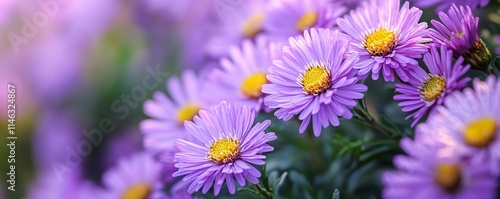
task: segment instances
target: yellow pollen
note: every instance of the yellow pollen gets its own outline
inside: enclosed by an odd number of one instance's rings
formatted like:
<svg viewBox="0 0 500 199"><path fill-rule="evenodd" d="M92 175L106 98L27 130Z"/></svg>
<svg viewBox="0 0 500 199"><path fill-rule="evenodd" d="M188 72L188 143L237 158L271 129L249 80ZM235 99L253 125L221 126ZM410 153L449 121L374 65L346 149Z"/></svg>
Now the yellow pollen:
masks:
<svg viewBox="0 0 500 199"><path fill-rule="evenodd" d="M485 117L474 121L469 124L465 130L463 136L466 143L471 146L476 147L487 147L495 138L497 134L498 128L498 124L494 119L489 117Z"/></svg>
<svg viewBox="0 0 500 199"><path fill-rule="evenodd" d="M444 189L448 192L454 192L458 190L460 186L462 177L461 172L459 165L455 164L451 165L444 164L440 164L437 168L435 172L434 178L434 182Z"/></svg>
<svg viewBox="0 0 500 199"><path fill-rule="evenodd" d="M388 54L392 52L392 48L395 46L395 42L396 36L395 32L382 28L380 28L366 37L365 42L365 47L369 53L373 56L383 56Z"/></svg>
<svg viewBox="0 0 500 199"><path fill-rule="evenodd" d="M192 121L192 120L196 114L197 115L200 109L200 107L194 104L189 104L185 106L178 111L178 120L179 124L183 125L184 123L184 121Z"/></svg>
<svg viewBox="0 0 500 199"><path fill-rule="evenodd" d="M263 31L261 25L265 18L265 15L261 13L260 14L256 14L250 17L244 24L242 28L243 35L248 38L253 38L258 34Z"/></svg>
<svg viewBox="0 0 500 199"><path fill-rule="evenodd" d="M303 74L301 84L305 92L308 94L318 95L318 94L322 93L327 90L331 86L330 77L330 71L325 68L324 66L315 65L310 68Z"/></svg>
<svg viewBox="0 0 500 199"><path fill-rule="evenodd" d="M446 81L441 77L437 75L430 75L430 77L424 84L421 89L421 93L424 100L428 102L439 98L441 94L444 90L446 86Z"/></svg>
<svg viewBox="0 0 500 199"><path fill-rule="evenodd" d="M208 155L207 153L207 158L211 161L218 164L223 164L231 162L233 162L238 158L240 151L239 147L240 145L238 140L234 138L225 138L217 141L210 146L210 149Z"/></svg>
<svg viewBox="0 0 500 199"><path fill-rule="evenodd" d="M147 199L151 193L152 189L150 184L148 183L142 183L129 187L126 191L122 196L121 198L124 199Z"/></svg>
<svg viewBox="0 0 500 199"><path fill-rule="evenodd" d="M296 28L300 31L302 31L306 30L310 28L316 24L318 19L318 15L316 11L310 11L308 12L307 12L298 20L296 24Z"/></svg>
<svg viewBox="0 0 500 199"><path fill-rule="evenodd" d="M457 35L459 38L463 38L462 37L464 33L456 33L456 37Z"/></svg>
<svg viewBox="0 0 500 199"><path fill-rule="evenodd" d="M241 90L246 97L251 98L258 98L262 96L262 85L267 84L268 82L266 76L266 74L262 73L256 73L246 78L243 82L241 86Z"/></svg>

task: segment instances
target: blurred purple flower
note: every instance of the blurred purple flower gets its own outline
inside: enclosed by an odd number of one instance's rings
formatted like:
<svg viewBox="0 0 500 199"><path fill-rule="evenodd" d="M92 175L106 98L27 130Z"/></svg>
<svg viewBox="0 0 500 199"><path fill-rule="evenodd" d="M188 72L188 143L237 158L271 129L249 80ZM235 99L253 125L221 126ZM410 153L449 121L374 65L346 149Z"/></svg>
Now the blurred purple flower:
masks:
<svg viewBox="0 0 500 199"><path fill-rule="evenodd" d="M233 3L234 5L216 1L214 1L214 6L221 22L216 31L212 35L208 44L208 54L217 57L225 56L228 55L228 48L234 45L238 45L245 39L254 39L264 31L263 27L264 21L268 19L265 13L265 8L269 1L265 0L253 0L251 1L239 1L239 3Z"/></svg>
<svg viewBox="0 0 500 199"><path fill-rule="evenodd" d="M416 58L421 58L428 50L425 43L432 41L428 38L427 23L417 23L422 15L422 10L414 7L410 8L407 1L401 8L399 0L372 0L343 18L338 20L339 28L353 38L352 46L354 51L358 52L360 59L360 63L354 68L359 69L359 75L364 76L372 71L372 79L376 80L382 72L385 81L395 81L395 74L404 82L409 81L409 71L415 68L419 67Z"/></svg>
<svg viewBox="0 0 500 199"><path fill-rule="evenodd" d="M430 35L434 40L432 41L438 45L444 45L453 51L453 56L456 58L463 56L466 62L471 64L471 67L482 71L485 67L489 67L491 56L488 50L483 42L480 38L478 32L478 26L479 18L473 16L471 9L468 6L464 7L463 6L457 7L454 3L446 14L443 12L439 12L439 17L443 23L433 20L430 21L436 29L430 29Z"/></svg>
<svg viewBox="0 0 500 199"><path fill-rule="evenodd" d="M444 101L444 106L437 108L436 112L427 119L427 122L435 127L447 132L440 141L445 145L443 151L452 151L470 159L474 162L479 162L490 168L491 172L497 176L500 175L500 144L500 78L496 79L492 74L483 82L476 78L473 82L473 89L467 88L462 92L455 92L449 95Z"/></svg>
<svg viewBox="0 0 500 199"><path fill-rule="evenodd" d="M297 0L277 0L275 1L271 1L267 7L266 15L267 19L264 24L264 28L265 34L269 37L271 41L286 41L289 37L302 35L303 31L312 28L332 28L336 27L336 19L342 16L347 10L340 3L336 3L336 1L330 0L311 0L307 1Z"/></svg>
<svg viewBox="0 0 500 199"><path fill-rule="evenodd" d="M479 7L485 7L489 2L489 0L411 0L409 1L413 3L417 6L421 8L429 8L427 7L437 6L436 8L436 12L445 10L449 8L454 4L461 6L468 6L472 8L473 9L475 9Z"/></svg>
<svg viewBox="0 0 500 199"><path fill-rule="evenodd" d="M119 161L115 167L110 169L104 173L102 179L105 190L98 198L103 199L130 198L164 198L165 196L162 190L163 186L163 182L161 181L162 173L162 167L160 163L156 162L153 158L153 156L147 153L136 153Z"/></svg>
<svg viewBox="0 0 500 199"><path fill-rule="evenodd" d="M153 152L155 154L160 154L162 162L171 163L173 160L173 155L177 150L174 143L174 139L189 139L189 135L186 131L185 126L185 121L192 121L193 117L198 114L199 109L209 107L205 101L205 97L201 96L203 89L202 82L194 72L189 70L182 73L182 78L171 77L167 84L167 88L169 92L170 99L164 93L158 92L154 92L152 100L149 100L144 103L144 113L152 118L144 120L140 124L140 129L144 136L143 144L146 150Z"/></svg>
<svg viewBox="0 0 500 199"><path fill-rule="evenodd" d="M35 181L31 185L28 190L28 193L25 199L68 199L68 198L75 199L82 199L95 198L95 195L101 194L102 190L95 185L88 181L84 180L79 172L75 171L58 176L51 170L42 170L38 175Z"/></svg>
<svg viewBox="0 0 500 199"><path fill-rule="evenodd" d="M260 165L265 164L263 153L273 151L273 147L268 145L267 143L277 138L274 133L264 133L265 129L272 123L269 120L253 125L257 114L254 110L247 106L222 102L222 103L207 110L201 110L199 116L195 116L194 122L186 122L186 127L188 131L195 139L191 141L181 139L176 142L180 152L175 154L176 167L180 169L173 174L174 177L187 175L182 180L190 183L187 193L193 193L201 189L204 194L214 185L214 194L218 195L225 181L230 193L234 194L236 190L234 179L238 182L240 186L244 186L247 180L253 184L260 183L258 179L262 174L251 164Z"/></svg>
<svg viewBox="0 0 500 199"><path fill-rule="evenodd" d="M425 124L420 124L417 128L414 142L408 138L403 138L400 144L402 148L409 156L399 155L394 158L394 165L399 170L386 172L382 175L382 181L385 187L383 191L383 198L390 199L399 199L403 198L412 199L418 199L422 198L431 199L465 199L474 198L493 199L495 194L496 182L496 178L491 175L487 165L458 158L457 154L443 153L439 153L438 149L442 145L436 144L432 141L434 132L439 131L439 127Z"/></svg>
<svg viewBox="0 0 500 199"><path fill-rule="evenodd" d="M357 105L355 99L363 99L363 92L367 90L366 86L358 83L357 71L353 67L359 59L355 52L350 53L350 37L338 31L331 31L327 29L318 29L313 28L309 31L304 31L304 36L289 39L289 46L283 47L283 58L274 61L267 76L270 83L263 86L262 90L266 95L264 104L270 108L277 108L275 115L280 119L287 121L295 115L299 115L298 119L303 121L298 132L304 133L311 120L314 133L318 137L322 129L331 125L340 126L339 116L349 119L353 116L349 109Z"/></svg>
<svg viewBox="0 0 500 199"><path fill-rule="evenodd" d="M264 95L262 92L262 85L268 83L266 76L269 66L271 66L273 60L281 56L281 45L274 43L270 43L260 36L254 41L248 40L244 40L240 46L233 46L229 50L230 58L222 58L220 62L222 69L214 69L209 77L211 82L206 96L210 97L214 105L224 101L238 103L249 106L259 112L263 107L266 111L264 104Z"/></svg>
<svg viewBox="0 0 500 199"><path fill-rule="evenodd" d="M142 150L142 135L135 130L129 130L117 135L115 135L106 143L105 147L104 152L100 157L101 157L99 162L101 166L105 169L107 169L118 162L121 158L127 157Z"/></svg>
<svg viewBox="0 0 500 199"><path fill-rule="evenodd" d="M33 150L33 157L37 167L43 169L52 169L52 164L56 162L59 163L65 163L68 155L70 154L70 150L74 150L78 142L82 139L81 128L76 119L67 113L54 110L45 110L39 115L33 138L33 144L32 142Z"/></svg>
<svg viewBox="0 0 500 199"><path fill-rule="evenodd" d="M417 124L420 119L427 113L435 110L434 107L441 105L448 94L465 87L470 78L466 77L463 77L470 67L470 65L462 66L463 60L461 56L453 65L452 62L453 58L452 51L447 49L445 46L441 46L440 53L438 52L438 48L432 46L429 53L424 54L423 60L429 71L429 73L418 67L412 74L408 83L396 83L396 91L400 93L394 96L394 100L402 101L397 105L401 106L404 112L413 112L404 119L414 118L414 120L411 125L413 127Z"/></svg>

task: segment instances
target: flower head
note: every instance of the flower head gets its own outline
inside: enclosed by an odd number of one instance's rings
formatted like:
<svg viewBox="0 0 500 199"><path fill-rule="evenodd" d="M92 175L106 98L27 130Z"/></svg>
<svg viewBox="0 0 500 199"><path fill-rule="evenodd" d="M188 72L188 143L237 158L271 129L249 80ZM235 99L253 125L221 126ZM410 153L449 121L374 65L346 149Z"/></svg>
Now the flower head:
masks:
<svg viewBox="0 0 500 199"><path fill-rule="evenodd" d="M182 79L175 77L170 78L167 84L167 87L170 94L170 99L160 92L154 93L153 100L146 101L144 105L144 113L153 118L145 120L140 124L140 128L144 136L144 147L148 150L154 153L160 153L165 155L161 160L173 162L173 154L177 151L173 140L181 138L186 139L190 136L186 131L184 125L184 121L191 121L201 108L203 108L208 105L200 94L203 90L197 76L193 72L188 70L182 73Z"/></svg>
<svg viewBox="0 0 500 199"><path fill-rule="evenodd" d="M359 69L359 75L366 76L371 70L373 79L377 79L382 72L385 81L394 81L396 73L401 80L405 82L409 81L409 72L418 66L418 62L414 59L419 58L428 50L424 43L432 41L427 36L428 32L426 23L418 23L423 12L417 8L409 8L409 3L407 2L400 8L399 0L390 0L386 1L376 0L372 0L358 9L350 12L350 14L342 19L337 20L340 29L352 37L352 50L358 52L360 59L360 63L354 68Z"/></svg>
<svg viewBox="0 0 500 199"><path fill-rule="evenodd" d="M495 177L491 175L490 171L486 165L465 159L461 159L457 154L449 153L439 153L440 144L436 142L434 133L439 130L432 125L422 124L417 127L415 134L415 141L405 138L401 140L401 147L410 156L399 155L394 158L394 164L398 171L390 171L383 174L382 181L385 186L383 193L383 198L392 199L398 199L402 198L413 199L425 198L430 199L454 198L459 199L476 198L493 199L495 194L496 182Z"/></svg>
<svg viewBox="0 0 500 199"><path fill-rule="evenodd" d="M229 49L230 58L224 58L220 60L221 69L214 69L209 78L211 82L207 96L216 103L223 101L235 103L240 103L251 107L258 111L265 107L263 101L265 96L262 92L262 85L269 83L266 77L269 65L272 65L272 60L281 55L281 49L279 44L267 42L263 37L258 37L255 41L245 40L240 46L234 46Z"/></svg>
<svg viewBox="0 0 500 199"><path fill-rule="evenodd" d="M451 7L453 3L462 6L468 6L472 8L473 9L475 9L479 7L485 7L489 2L489 0L411 0L412 3L421 8L426 8L431 7L437 5L436 11L442 11Z"/></svg>
<svg viewBox="0 0 500 199"><path fill-rule="evenodd" d="M497 79L493 76L489 76L485 82L475 79L473 82L474 89L467 88L462 92L455 92L449 95L444 101L444 106L438 107L435 113L428 118L427 122L444 132L440 141L446 146L441 150L455 152L476 162L480 162L488 166L495 175L500 175L500 146L500 79Z"/></svg>
<svg viewBox="0 0 500 199"><path fill-rule="evenodd" d="M313 130L316 137L320 135L322 127L326 128L331 124L337 127L340 123L339 116L349 119L353 116L349 109L356 105L355 99L363 98L363 92L367 90L366 86L358 83L357 71L353 67L358 60L357 53L349 53L350 45L350 38L344 34L326 29L313 30L305 31L303 36L289 39L289 46L284 46L282 58L274 61L274 65L269 68L268 80L272 83L263 86L263 92L269 95L265 97L265 104L271 108L278 108L275 114L279 119L288 120L293 116L298 114L302 123L299 130L300 134L304 132L312 119Z"/></svg>
<svg viewBox="0 0 500 199"><path fill-rule="evenodd" d="M396 83L396 91L400 93L394 96L394 99L400 101L399 106L402 106L404 112L414 112L407 116L406 119L413 118L412 128L427 112L434 110L433 108L442 104L446 96L456 90L462 89L471 78L463 77L470 67L470 65L462 66L463 58L461 57L452 65L452 51L445 48L445 46L441 46L439 54L437 47L431 47L430 52L424 55L424 62L429 70L429 74L420 68L416 69L408 83Z"/></svg>
<svg viewBox="0 0 500 199"><path fill-rule="evenodd" d="M312 0L308 1L296 0L285 0L281 1L272 1L268 6L267 13L268 19L264 25L266 33L271 38L282 41L287 39L291 36L300 36L304 30L308 30L311 28L333 28L336 24L335 20L346 12L346 9L341 5L329 0Z"/></svg>
<svg viewBox="0 0 500 199"><path fill-rule="evenodd" d="M439 12L439 17L443 23L433 20L431 22L436 29L431 29L429 32L435 44L448 46L446 47L452 50L455 58L462 56L464 57L466 62L470 64L473 69L482 70L488 69L491 58L491 55L484 43L480 38L478 32L478 26L479 18L473 16L471 9L468 6L464 7L457 7L454 3L446 14L443 12Z"/></svg>
<svg viewBox="0 0 500 199"><path fill-rule="evenodd" d="M274 133L265 133L264 131L270 124L269 120L253 125L257 113L248 106L223 102L207 110L201 110L199 116L195 116L194 122L186 122L186 127L189 133L195 138L192 142L180 139L176 143L181 152L175 153L175 167L179 168L173 175L174 177L181 176L185 176L182 181L189 182L188 192L193 193L201 189L204 194L214 185L214 194L218 195L225 181L230 193L235 194L235 179L241 186L245 186L245 179L254 184L258 183L258 179L261 175L259 171L251 164L261 165L265 164L263 153L273 151L273 148L266 143L277 138Z"/></svg>
<svg viewBox="0 0 500 199"><path fill-rule="evenodd" d="M208 47L209 54L217 56L226 55L228 51L227 49L232 46L237 45L244 40L253 40L264 32L264 24L267 19L269 19L265 12L265 8L269 1L265 0L254 0L250 1L235 1L230 4L214 1L214 6L216 7L218 16L221 22L220 26L210 39Z"/></svg>
<svg viewBox="0 0 500 199"><path fill-rule="evenodd" d="M162 167L160 163L156 162L150 154L146 153L139 153L123 159L118 162L117 166L107 171L103 175L103 183L106 190L99 198L110 199L121 198L125 199L152 198L158 198L163 195L161 189L164 185L161 181L162 171Z"/></svg>

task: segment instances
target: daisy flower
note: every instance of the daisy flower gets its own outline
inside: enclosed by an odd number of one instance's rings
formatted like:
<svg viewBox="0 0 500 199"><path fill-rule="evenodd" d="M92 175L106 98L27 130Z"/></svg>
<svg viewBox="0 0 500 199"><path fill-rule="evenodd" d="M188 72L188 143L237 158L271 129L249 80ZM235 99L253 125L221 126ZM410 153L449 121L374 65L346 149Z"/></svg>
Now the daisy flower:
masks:
<svg viewBox="0 0 500 199"><path fill-rule="evenodd" d="M438 5L437 6L436 11L442 11L449 8L454 4L465 6L468 6L474 9L478 8L479 7L485 7L489 2L489 0L411 0L412 3L421 8L426 8L434 6Z"/></svg>
<svg viewBox="0 0 500 199"><path fill-rule="evenodd" d="M462 78L471 66L468 65L462 67L463 58L459 57L457 61L452 65L452 51L445 48L445 46L441 46L440 53L436 47L431 47L430 52L425 54L423 60L430 72L426 73L423 69L419 68L413 74L408 83L396 83L396 92L401 93L394 96L394 100L402 101L398 105L402 107L404 112L413 112L404 119L414 118L414 122L410 126L414 127L421 118L427 113L434 110L434 107L442 104L446 96L455 90L459 90L465 87L470 78L466 77Z"/></svg>
<svg viewBox="0 0 500 199"><path fill-rule="evenodd" d="M298 114L302 123L299 129L300 134L304 132L312 119L313 130L316 137L320 135L322 129L332 125L336 126L340 125L339 117L352 118L352 113L349 109L357 105L355 99L363 99L363 92L367 90L366 86L358 83L357 71L353 67L358 61L357 53L349 53L350 47L350 38L344 34L326 29L313 29L304 31L304 35L296 38L290 37L288 46L284 46L282 58L274 61L273 65L269 68L268 79L271 83L263 86L263 92L269 95L265 97L265 103L268 107L280 109L274 113L278 118L286 121Z"/></svg>
<svg viewBox="0 0 500 199"><path fill-rule="evenodd" d="M209 78L211 82L210 91L210 95L206 94L216 103L223 101L243 104L253 108L259 112L263 108L264 95L262 92L262 85L269 83L266 77L268 68L272 64L272 60L281 55L281 45L274 43L269 43L262 37L258 37L255 42L248 40L243 41L241 47L235 46L229 49L230 58L224 58L220 60L221 69L214 69Z"/></svg>
<svg viewBox="0 0 500 199"><path fill-rule="evenodd" d="M95 198L94 194L98 194L102 192L102 189L95 185L91 182L84 179L80 168L72 168L71 172L68 172L68 170L62 169L61 170L45 169L40 170L37 177L34 181L29 187L25 199L41 199L39 198L48 199L65 199L69 198L76 199L82 199Z"/></svg>
<svg viewBox="0 0 500 199"><path fill-rule="evenodd" d="M186 139L188 135L184 127L184 122L192 120L199 110L207 105L200 94L202 92L201 83L193 71L188 70L182 73L182 79L175 77L170 78L167 84L170 98L166 97L166 95L160 92L155 92L153 96L153 100L149 100L144 103L144 113L152 118L140 122L140 129L144 135L143 142L145 148L154 153L160 153L165 155L161 158L172 163L173 159L173 155L176 151L174 140L181 138Z"/></svg>
<svg viewBox="0 0 500 199"><path fill-rule="evenodd" d="M449 153L439 153L439 148L442 145L436 144L434 133L440 129L436 126L428 125L424 123L419 125L415 134L415 142L407 138L403 138L400 144L402 148L409 156L399 155L394 158L394 164L398 171L385 172L382 176L382 181L384 185L383 198L390 199L418 199L422 198L431 199L461 199L478 198L491 199L495 198L496 180L486 165L469 161L465 159L460 159L457 154Z"/></svg>
<svg viewBox="0 0 500 199"><path fill-rule="evenodd" d="M163 194L161 190L163 187L163 183L161 182L162 170L162 166L153 159L152 155L145 153L138 153L120 160L117 165L104 173L102 179L105 190L99 198L108 199L125 198L123 199L152 198L161 198Z"/></svg>
<svg viewBox="0 0 500 199"><path fill-rule="evenodd" d="M341 16L346 12L346 8L332 0L310 0L306 1L300 0L279 0L275 1L271 1L267 8L267 20L264 25L266 35L273 39L273 40L284 41L291 36L300 36L304 30L308 30L311 28L333 28L336 24L336 19Z"/></svg>
<svg viewBox="0 0 500 199"><path fill-rule="evenodd" d="M191 194L201 189L204 194L213 186L215 195L218 195L224 182L225 182L230 193L234 194L236 190L234 179L243 187L245 184L245 179L254 184L259 182L258 178L262 175L252 164L259 165L263 165L265 157L262 153L273 151L273 148L266 143L277 138L274 133L265 133L264 131L271 123L269 120L253 125L256 117L256 112L247 106L223 102L207 110L201 110L199 116L195 116L194 122L186 122L186 127L188 131L195 139L193 142L181 139L176 142L180 152L175 154L175 166L179 169L172 175L175 177L180 176L184 176L183 181L189 182L188 193Z"/></svg>
<svg viewBox="0 0 500 199"><path fill-rule="evenodd" d="M457 6L453 4L446 14L443 12L439 12L439 17L443 23L433 20L430 21L436 29L431 29L429 34L437 45L443 45L452 50L455 58L462 56L464 57L466 62L470 64L472 68L479 70L487 70L491 59L491 55L488 49L480 38L478 32L478 26L479 18L473 16L472 12L470 7Z"/></svg>
<svg viewBox="0 0 500 199"><path fill-rule="evenodd" d="M404 3L400 9L400 0L372 0L363 6L355 11L351 11L349 15L337 21L339 28L352 37L352 42L353 50L359 53L360 63L354 68L359 69L359 75L364 76L372 71L372 79L377 80L382 72L385 81L395 81L395 73L404 82L409 81L409 72L415 68L419 67L416 58L421 58L428 50L424 43L430 42L431 38L427 38L427 23L418 23L423 11L415 7L409 8L409 2Z"/></svg>
<svg viewBox="0 0 500 199"><path fill-rule="evenodd" d="M453 93L446 98L444 102L444 106L438 107L435 113L430 116L427 121L446 132L440 141L447 146L442 150L447 151L452 151L460 154L465 157L468 157L474 161L483 163L491 169L492 173L498 176L500 175L500 99L500 79L496 79L493 75L487 78L484 82L476 78L473 82L473 89L467 88L462 92L457 92Z"/></svg>

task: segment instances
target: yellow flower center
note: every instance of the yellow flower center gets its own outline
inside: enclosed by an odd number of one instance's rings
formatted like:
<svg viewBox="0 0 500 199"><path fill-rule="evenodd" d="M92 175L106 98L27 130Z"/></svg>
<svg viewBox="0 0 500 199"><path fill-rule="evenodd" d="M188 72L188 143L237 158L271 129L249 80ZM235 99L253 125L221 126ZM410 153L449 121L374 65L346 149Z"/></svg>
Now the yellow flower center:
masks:
<svg viewBox="0 0 500 199"><path fill-rule="evenodd" d="M256 73L246 78L243 82L241 86L241 90L245 96L249 97L250 98L258 98L262 96L262 85L267 84L268 82L266 76L266 74L262 73Z"/></svg>
<svg viewBox="0 0 500 199"><path fill-rule="evenodd" d="M210 149L207 158L211 161L218 164L223 164L231 162L233 162L238 158L240 151L239 146L240 148L240 144L238 140L234 138L225 138L217 141L210 146Z"/></svg>
<svg viewBox="0 0 500 199"><path fill-rule="evenodd" d="M122 196L121 198L124 199L147 199L151 193L152 189L150 184L148 183L142 183L129 187L126 191Z"/></svg>
<svg viewBox="0 0 500 199"><path fill-rule="evenodd" d="M258 34L263 31L261 25L265 18L265 15L261 13L251 16L243 25L242 30L244 36L248 38L253 38Z"/></svg>
<svg viewBox="0 0 500 199"><path fill-rule="evenodd" d="M330 71L326 69L327 68L323 65L315 65L311 67L301 76L301 84L305 92L308 94L318 95L318 94L322 93L327 90L331 86L330 77Z"/></svg>
<svg viewBox="0 0 500 199"><path fill-rule="evenodd" d="M452 165L442 164L437 167L437 168L435 172L434 181L437 184L442 188L449 192L455 192L460 187L462 175L461 176L461 171L459 165L455 164Z"/></svg>
<svg viewBox="0 0 500 199"><path fill-rule="evenodd" d="M366 37L365 42L365 47L369 53L373 56L383 56L388 54L392 52L392 48L394 47L395 43L396 36L395 32L382 28L380 28Z"/></svg>
<svg viewBox="0 0 500 199"><path fill-rule="evenodd" d="M444 90L446 86L446 81L441 77L437 75L430 75L430 77L424 84L421 89L421 93L424 100L428 102L439 98L441 94Z"/></svg>
<svg viewBox="0 0 500 199"><path fill-rule="evenodd" d="M197 115L200 109L200 107L194 104L189 104L185 106L178 111L178 120L179 124L183 125L184 123L184 121L192 121L192 120L196 114Z"/></svg>
<svg viewBox="0 0 500 199"><path fill-rule="evenodd" d="M486 117L474 121L469 124L465 130L465 131L463 135L465 142L469 145L475 147L487 147L495 138L497 134L498 129L498 125L496 121L492 118L488 117Z"/></svg>
<svg viewBox="0 0 500 199"><path fill-rule="evenodd" d="M316 24L318 19L318 15L316 11L310 11L308 12L307 12L298 20L296 24L296 28L300 31L302 31L306 30L310 28Z"/></svg>

